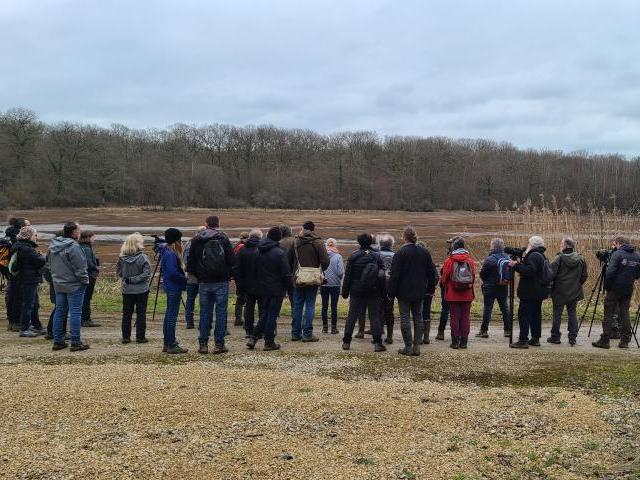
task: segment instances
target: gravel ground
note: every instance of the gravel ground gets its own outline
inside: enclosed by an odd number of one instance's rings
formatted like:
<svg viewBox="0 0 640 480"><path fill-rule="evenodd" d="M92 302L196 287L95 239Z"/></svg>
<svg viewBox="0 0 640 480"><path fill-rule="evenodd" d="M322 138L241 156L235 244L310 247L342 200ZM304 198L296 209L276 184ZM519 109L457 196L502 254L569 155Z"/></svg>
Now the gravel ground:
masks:
<svg viewBox="0 0 640 480"><path fill-rule="evenodd" d="M303 345L282 339L282 352L246 351L240 329L233 327L229 343L231 352L221 358L195 354L197 330L178 330L183 345L193 349L187 356L170 357L160 353L160 324L151 325L149 345L120 345L118 320L108 318L103 328L87 329L86 338L93 348L82 353L52 352L48 341L20 339L4 331L0 335L0 402L4 409L0 426L0 479L115 478L316 479L339 478L396 479L549 478L640 478L640 351L595 351L584 337L577 348L545 346L527 351L511 351L497 330L490 340L473 340L468 351L451 351L443 341L425 347L420 358L403 358L396 354L397 345L384 354L373 354L369 340L354 341L352 352L343 353L337 336L323 335L319 344ZM279 328L283 336L287 331L285 319Z"/></svg>

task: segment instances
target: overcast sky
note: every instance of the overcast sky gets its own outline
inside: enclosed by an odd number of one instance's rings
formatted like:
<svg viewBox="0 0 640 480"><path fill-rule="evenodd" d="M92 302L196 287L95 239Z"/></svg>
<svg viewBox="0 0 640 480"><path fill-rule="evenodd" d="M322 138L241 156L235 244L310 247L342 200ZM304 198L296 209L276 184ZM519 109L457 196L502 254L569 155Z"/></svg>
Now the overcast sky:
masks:
<svg viewBox="0 0 640 480"><path fill-rule="evenodd" d="M220 1L1 0L0 5L0 112L17 105L31 108L46 122L70 120L107 126L115 122L138 128L167 126L177 122L190 123L271 124L282 127L309 128L326 134L344 130L373 130L381 134L488 138L525 147L622 153L629 156L640 154L640 0L538 0L394 1L232 0Z"/></svg>

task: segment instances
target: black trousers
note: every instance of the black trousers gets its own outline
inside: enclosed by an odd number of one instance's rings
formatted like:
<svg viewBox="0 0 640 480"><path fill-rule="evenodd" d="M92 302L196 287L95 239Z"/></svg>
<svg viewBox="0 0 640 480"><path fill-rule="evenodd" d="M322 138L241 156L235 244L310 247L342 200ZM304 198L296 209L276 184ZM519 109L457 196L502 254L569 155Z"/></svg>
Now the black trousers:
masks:
<svg viewBox="0 0 640 480"><path fill-rule="evenodd" d="M133 314L135 308L136 316L136 339L139 340L145 338L146 326L146 313L149 291L138 294L123 294L123 306L122 329L122 339L130 339L131 335L131 323Z"/></svg>
<svg viewBox="0 0 640 480"><path fill-rule="evenodd" d="M5 301L7 318L10 325L20 325L21 305L21 298L19 285L17 279L11 275L7 278L7 282L5 294Z"/></svg>
<svg viewBox="0 0 640 480"><path fill-rule="evenodd" d="M244 296L244 325L245 331L247 335L252 335L253 333L255 321L255 313L256 305L258 308L258 316L260 316L260 304L258 296L247 293Z"/></svg>
<svg viewBox="0 0 640 480"><path fill-rule="evenodd" d="M372 334L374 343L382 343L382 327L380 318L381 306L381 297L364 297L350 296L349 301L349 309L344 332L343 342L347 344L351 342L354 329L359 317L365 309L368 311Z"/></svg>
<svg viewBox="0 0 640 480"><path fill-rule="evenodd" d="M614 318L615 313L618 312L618 317L621 339L628 342L631 340L631 325L629 312L632 295L619 295L612 291L607 291L605 296L604 303L603 338L608 339L612 337Z"/></svg>
<svg viewBox="0 0 640 480"><path fill-rule="evenodd" d="M90 277L89 282L86 289L83 301L81 323L84 324L91 320L91 302L95 287L96 281L98 279Z"/></svg>

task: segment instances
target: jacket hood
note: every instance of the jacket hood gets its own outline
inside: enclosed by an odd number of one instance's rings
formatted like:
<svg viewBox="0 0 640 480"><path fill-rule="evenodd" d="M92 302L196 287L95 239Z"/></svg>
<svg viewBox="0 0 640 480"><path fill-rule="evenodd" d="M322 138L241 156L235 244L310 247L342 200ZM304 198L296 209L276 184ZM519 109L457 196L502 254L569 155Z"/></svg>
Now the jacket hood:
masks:
<svg viewBox="0 0 640 480"><path fill-rule="evenodd" d="M310 243L316 240L319 240L320 238L315 232L308 230L304 230L296 237L300 240L301 244Z"/></svg>
<svg viewBox="0 0 640 480"><path fill-rule="evenodd" d="M451 257L454 261L459 262L469 261L470 260L470 256L469 252L465 249L456 249L458 250L454 250L451 254Z"/></svg>
<svg viewBox="0 0 640 480"><path fill-rule="evenodd" d="M50 241L49 251L55 254L59 253L71 247L76 243L74 239L66 237L59 236L54 238Z"/></svg>
<svg viewBox="0 0 640 480"><path fill-rule="evenodd" d="M260 239L256 237L251 237L246 241L245 246L245 248L252 248L258 246L261 240L262 239Z"/></svg>
<svg viewBox="0 0 640 480"><path fill-rule="evenodd" d="M562 265L571 268L575 268L581 263L582 257L580 254L574 251L569 253L560 253Z"/></svg>
<svg viewBox="0 0 640 480"><path fill-rule="evenodd" d="M134 263L144 255L144 252L140 251L132 255L128 255L120 257L123 261L127 263L132 264Z"/></svg>
<svg viewBox="0 0 640 480"><path fill-rule="evenodd" d="M633 253L635 250L635 246L626 244L628 245L624 245L619 249L626 251L624 252Z"/></svg>
<svg viewBox="0 0 640 480"><path fill-rule="evenodd" d="M207 228L207 229L199 233L196 237L197 240L203 242L203 243L218 235L222 233L217 229L213 229Z"/></svg>
<svg viewBox="0 0 640 480"><path fill-rule="evenodd" d="M279 243L274 241L274 240L267 238L261 239L258 245L258 250L262 253L266 252L270 250L275 247L279 247Z"/></svg>

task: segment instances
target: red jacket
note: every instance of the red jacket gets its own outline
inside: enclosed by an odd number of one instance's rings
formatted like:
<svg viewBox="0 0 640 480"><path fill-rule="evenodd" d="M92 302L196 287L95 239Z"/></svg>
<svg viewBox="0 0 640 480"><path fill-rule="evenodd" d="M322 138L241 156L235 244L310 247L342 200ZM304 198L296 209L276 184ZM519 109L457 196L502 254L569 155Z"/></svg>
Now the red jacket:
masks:
<svg viewBox="0 0 640 480"><path fill-rule="evenodd" d="M475 297L473 285L475 285L475 264L469 253L463 249L458 249L453 252L445 261L442 268L442 274L440 282L445 291L445 300L448 302L472 302ZM471 288L461 289L454 288L452 277L455 262L465 262L470 265L474 280Z"/></svg>
<svg viewBox="0 0 640 480"><path fill-rule="evenodd" d="M233 249L234 256L235 255L237 255L241 249L245 247L245 243L242 241L241 241L237 243Z"/></svg>

